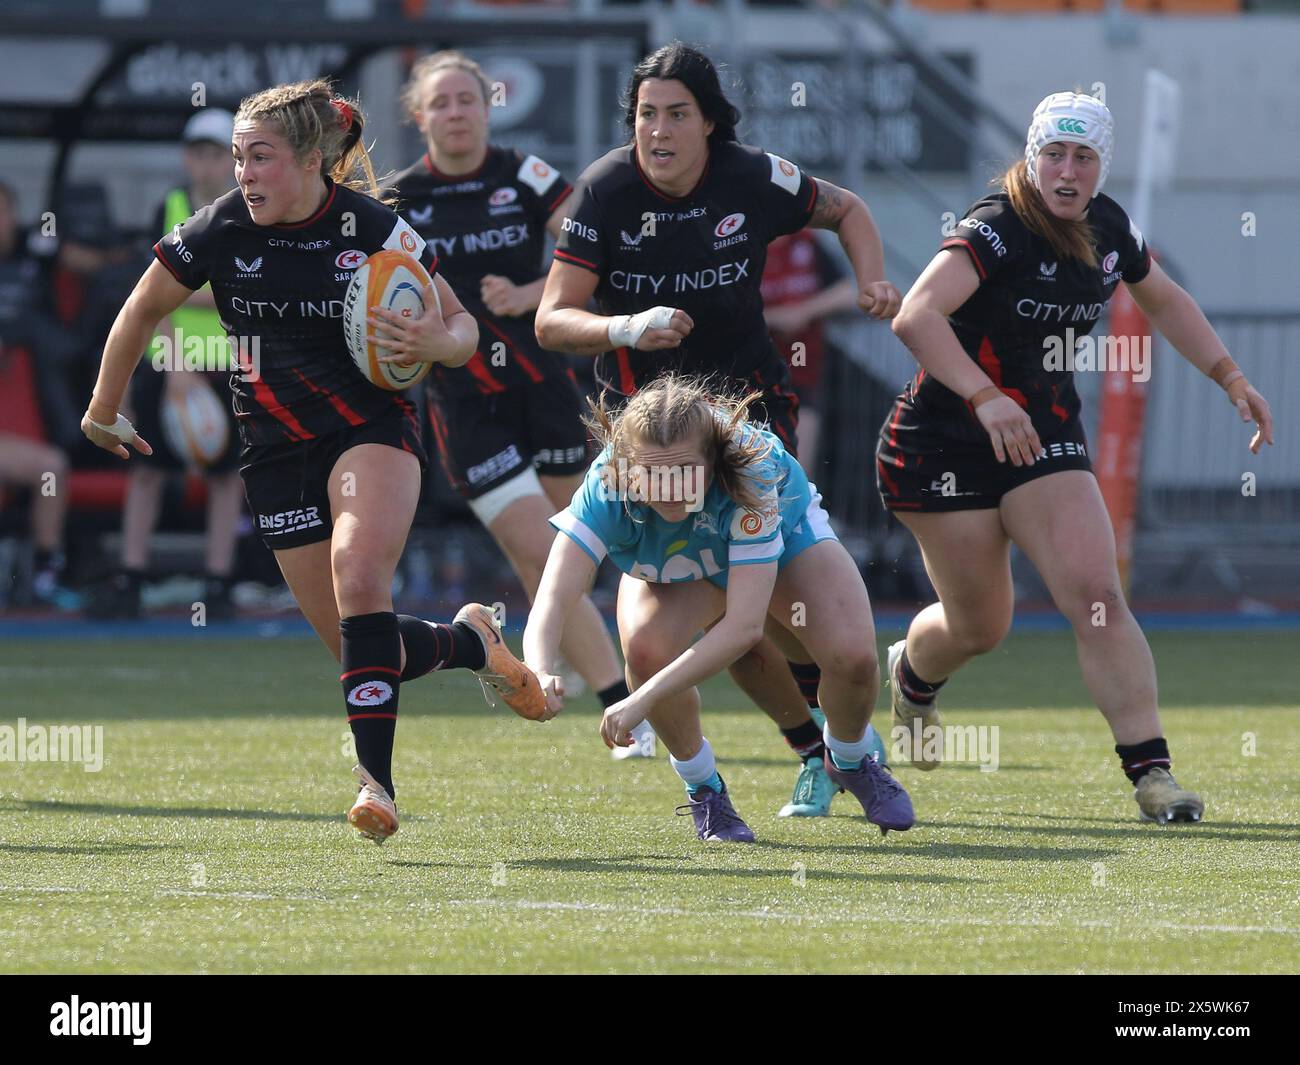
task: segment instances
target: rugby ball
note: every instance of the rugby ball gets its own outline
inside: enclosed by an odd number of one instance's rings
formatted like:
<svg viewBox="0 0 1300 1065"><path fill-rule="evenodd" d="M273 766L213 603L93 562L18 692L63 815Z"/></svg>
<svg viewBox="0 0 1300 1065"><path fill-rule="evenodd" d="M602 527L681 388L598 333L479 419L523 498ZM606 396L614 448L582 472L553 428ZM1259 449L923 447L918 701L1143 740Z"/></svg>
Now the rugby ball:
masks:
<svg viewBox="0 0 1300 1065"><path fill-rule="evenodd" d="M199 380L184 391L169 389L161 407L161 422L166 444L174 454L189 466L203 468L210 466L224 454L229 444L230 420L219 398L206 381Z"/></svg>
<svg viewBox="0 0 1300 1065"><path fill-rule="evenodd" d="M381 250L370 255L354 273L344 299L343 323L347 345L358 370L373 384L382 389L396 391L410 388L424 378L433 364L424 361L408 367L379 362L380 357L391 354L389 350L366 340L371 328L367 320L370 307L385 308L405 317L418 318L425 312L424 291L432 283L429 274L415 258L401 251ZM435 312L441 315L440 301L434 288Z"/></svg>

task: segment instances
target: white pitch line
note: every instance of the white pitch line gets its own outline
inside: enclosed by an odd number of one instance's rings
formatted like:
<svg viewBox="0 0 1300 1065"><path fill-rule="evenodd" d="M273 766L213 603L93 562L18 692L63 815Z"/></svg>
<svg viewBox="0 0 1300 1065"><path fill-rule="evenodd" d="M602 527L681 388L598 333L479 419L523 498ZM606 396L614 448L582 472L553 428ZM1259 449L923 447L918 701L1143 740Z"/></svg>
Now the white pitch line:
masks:
<svg viewBox="0 0 1300 1065"><path fill-rule="evenodd" d="M642 907L601 903L492 899L447 900L454 906L482 906L528 910L586 912L701 918L734 917L759 920L788 921L822 924L837 922L894 924L906 918L904 914L846 913L815 914L768 910L738 910L704 911L673 907ZM999 921L986 918L932 917L920 916L915 921L932 926L974 926L1007 928L1024 927L1098 929L1125 931L1148 929L1163 929L1185 932L1218 933L1260 933L1300 936L1300 927L1274 926L1189 924L1167 921L1121 923L1086 919L1074 921L1031 918L1012 921Z"/></svg>

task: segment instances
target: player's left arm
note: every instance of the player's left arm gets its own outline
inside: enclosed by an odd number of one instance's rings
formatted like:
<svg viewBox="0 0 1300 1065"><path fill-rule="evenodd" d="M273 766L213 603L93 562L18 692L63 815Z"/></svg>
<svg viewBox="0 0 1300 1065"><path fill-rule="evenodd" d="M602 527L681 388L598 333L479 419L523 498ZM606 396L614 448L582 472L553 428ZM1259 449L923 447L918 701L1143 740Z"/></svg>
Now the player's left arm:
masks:
<svg viewBox="0 0 1300 1065"><path fill-rule="evenodd" d="M1244 373L1236 364L1195 300L1165 273L1158 263L1152 262L1149 273L1140 281L1127 283L1130 292L1152 325L1173 345L1180 355L1223 388L1244 422L1255 422L1257 429L1250 443L1251 452L1258 453L1261 443L1273 444L1272 418L1268 402L1250 384Z"/></svg>
<svg viewBox="0 0 1300 1065"><path fill-rule="evenodd" d="M481 297L488 310L501 317L517 317L534 310L539 306L548 276L544 274L533 282L517 286L504 277L497 275L485 275L480 282ZM558 238L572 196L572 191L550 214L545 225L546 231L554 238Z"/></svg>
<svg viewBox="0 0 1300 1065"><path fill-rule="evenodd" d="M897 289L885 279L884 250L879 231L865 202L854 193L821 178L813 178L817 188L817 197L808 227L830 230L836 233L850 261L857 281L859 306L872 317L884 320L894 317L901 303L901 296Z"/></svg>
<svg viewBox="0 0 1300 1065"><path fill-rule="evenodd" d="M714 675L735 661L762 638L768 609L777 577L778 563L774 561L731 566L728 571L725 615L705 636L625 699L608 707L602 722L601 736L608 747L628 746L632 743L629 731L644 720L657 702L675 696Z"/></svg>

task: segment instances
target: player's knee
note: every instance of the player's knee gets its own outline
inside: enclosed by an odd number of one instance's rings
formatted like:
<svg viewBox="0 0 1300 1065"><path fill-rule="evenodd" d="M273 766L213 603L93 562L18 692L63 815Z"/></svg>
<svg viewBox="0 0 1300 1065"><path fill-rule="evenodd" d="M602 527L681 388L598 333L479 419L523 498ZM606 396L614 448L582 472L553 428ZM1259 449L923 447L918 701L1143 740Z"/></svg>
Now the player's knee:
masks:
<svg viewBox="0 0 1300 1065"><path fill-rule="evenodd" d="M1104 628L1108 623L1126 615L1128 608L1118 584L1108 577L1096 580L1082 582L1070 591L1068 596L1062 597L1065 601L1059 604L1062 611L1075 629L1084 635Z"/></svg>
<svg viewBox="0 0 1300 1065"><path fill-rule="evenodd" d="M663 634L647 630L642 630L635 633L625 642L624 653L628 669L638 678L649 679L674 661L680 652L676 646Z"/></svg>
<svg viewBox="0 0 1300 1065"><path fill-rule="evenodd" d="M391 574L385 575L370 567L350 566L334 573L334 593L342 616L373 611L388 600L391 593Z"/></svg>
<svg viewBox="0 0 1300 1065"><path fill-rule="evenodd" d="M826 661L818 663L824 675L829 674L848 684L873 688L879 684L879 663L875 648L866 644L857 646L847 645L835 649L825 657Z"/></svg>
<svg viewBox="0 0 1300 1065"><path fill-rule="evenodd" d="M971 657L990 653L1000 645L1010 630L1011 618L1007 617L992 617L981 619L977 624L961 629L956 635L962 652Z"/></svg>

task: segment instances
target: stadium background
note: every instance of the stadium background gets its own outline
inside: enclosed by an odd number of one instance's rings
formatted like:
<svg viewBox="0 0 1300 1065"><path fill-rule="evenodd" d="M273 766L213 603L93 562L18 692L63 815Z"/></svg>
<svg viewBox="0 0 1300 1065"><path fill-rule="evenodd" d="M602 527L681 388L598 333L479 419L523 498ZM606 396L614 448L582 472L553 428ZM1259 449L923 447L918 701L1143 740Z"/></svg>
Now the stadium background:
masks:
<svg viewBox="0 0 1300 1065"><path fill-rule="evenodd" d="M1023 128L1036 101L1051 90L1102 86L1117 123L1115 164L1107 191L1128 207L1133 199L1145 72L1158 69L1179 83L1182 107L1172 178L1154 197L1147 231L1166 266L1197 298L1279 418L1278 446L1251 457L1245 432L1207 381L1157 342L1142 455L1133 591L1139 609L1228 613L1260 623L1288 623L1300 606L1300 437L1286 428L1299 389L1300 295L1293 254L1300 228L1300 119L1288 91L1300 78L1300 3L1288 0L927 0L826 3L435 3L418 0L290 0L272 5L228 0L217 17L207 8L139 0L9 0L0 52L0 177L17 191L19 224L37 228L52 210L59 248L45 300L74 340L73 352L51 342L69 402L85 404L107 324L147 259L149 221L164 192L180 180L179 135L201 82L209 105L234 108L241 97L271 83L327 74L363 99L380 170L398 170L422 151L417 133L398 114L397 96L412 59L436 47L461 46L506 86L506 105L492 113L494 139L540 155L572 176L623 138L619 94L634 58L675 36L701 45L719 62L745 117L740 135L863 194L885 237L889 278L905 292L937 246L942 230L1023 147ZM885 326L847 316L831 323L821 462L814 476L876 599L907 610L930 595L911 541L878 505L869 458L887 402L911 372L911 359ZM441 478L436 463L399 577L404 605L434 612L467 598L523 602L494 548ZM68 448L75 469L68 539L72 583L88 587L116 562L122 471L79 438L47 389L31 411L34 382L17 378L10 359L0 386L0 431L39 432ZM194 484L172 486L156 545L149 606L188 608L203 537ZM0 513L0 607L17 620L31 616L24 594L30 563L23 493L10 490ZM255 616L288 608L265 553L248 534L240 550L246 612ZM1024 608L1050 605L1033 571L1017 562L1018 598ZM1099 411L1101 374L1080 374L1079 385L1092 426ZM91 271L69 269L68 245L91 250ZM54 360L36 344L31 363L48 380ZM1242 495L1246 472L1257 474L1257 495ZM805 87L803 106L791 106L795 83Z"/></svg>

